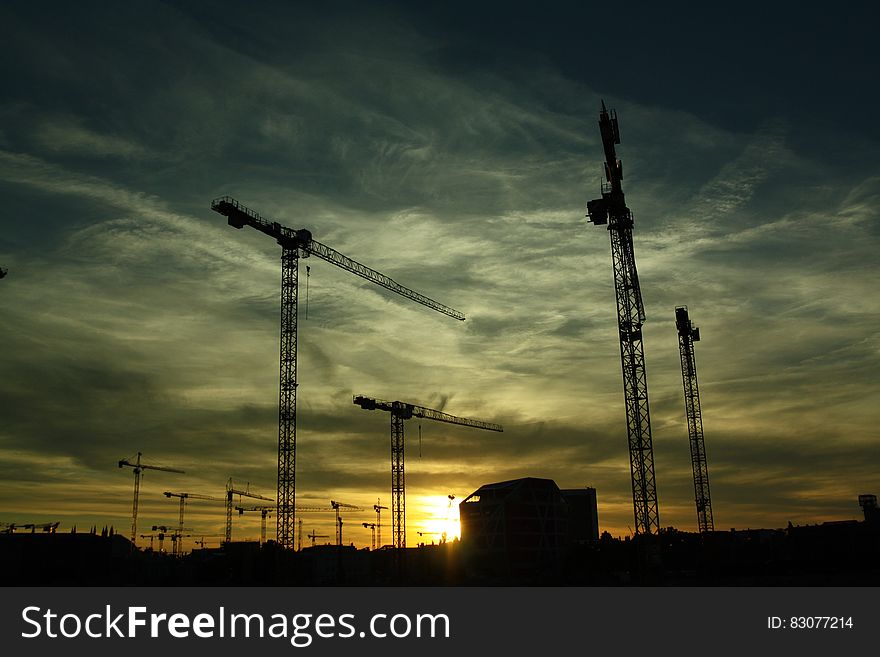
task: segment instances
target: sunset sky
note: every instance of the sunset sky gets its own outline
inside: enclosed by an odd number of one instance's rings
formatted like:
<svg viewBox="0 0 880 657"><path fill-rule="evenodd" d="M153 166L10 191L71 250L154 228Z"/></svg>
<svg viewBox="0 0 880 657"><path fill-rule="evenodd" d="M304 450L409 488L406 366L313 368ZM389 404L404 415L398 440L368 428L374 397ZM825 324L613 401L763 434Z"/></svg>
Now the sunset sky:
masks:
<svg viewBox="0 0 880 657"><path fill-rule="evenodd" d="M635 248L648 320L644 332L661 526L695 531L697 523L673 307L686 304L703 337L696 351L715 528L775 527L861 517L857 495L880 492L880 265L880 129L877 122L877 10L860 3L843 10L734 3L727 9L695 12L675 3L539 3L527 11L500 3L344 3L318 10L287 3L152 2L51 4L13 1L2 4L0 119L0 266L10 270L0 289L0 522L62 522L62 528L111 525L128 535L133 474L116 463L143 451L144 462L187 470L185 475L147 471L142 484L139 528L176 524L177 506L163 490L222 496L227 478L274 498L276 483L280 247L252 229L235 230L209 208L212 198L228 194L274 221L312 231L314 238L467 316L461 323L382 290L317 258L310 258L307 320L304 265L300 287L297 504L390 504L389 415L353 406L352 394L406 401L504 425L502 434L421 421L407 423L407 541L446 526L449 493L459 501L483 484L526 476L552 478L563 488L596 487L601 530L627 535L633 514L608 231L585 222L585 202L599 195L603 156L596 122L601 99L619 112L625 193L635 216ZM222 533L222 506L193 502L186 523L200 534ZM345 541L369 546L372 512L346 515ZM332 514L310 514L303 530L333 535ZM235 524L235 538L258 536L259 515Z"/></svg>

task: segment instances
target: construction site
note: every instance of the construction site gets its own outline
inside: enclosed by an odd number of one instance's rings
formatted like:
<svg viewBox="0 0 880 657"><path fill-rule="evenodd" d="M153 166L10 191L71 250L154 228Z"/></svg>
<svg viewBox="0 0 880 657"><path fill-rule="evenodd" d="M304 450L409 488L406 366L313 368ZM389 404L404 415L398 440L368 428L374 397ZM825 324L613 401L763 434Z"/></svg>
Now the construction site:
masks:
<svg viewBox="0 0 880 657"><path fill-rule="evenodd" d="M230 475L222 489L191 488L184 470L137 454L117 460L116 468L134 473L129 527L60 528L60 522L5 522L0 529L0 559L9 569L12 584L25 585L478 585L880 585L880 513L875 495L866 490L850 502L865 518L764 529L725 529L725 507L713 506L710 484L711 436L705 437L695 350L701 333L691 317L685 287L678 305L668 310L677 334L683 402L680 442L689 446L694 524L684 531L662 524L658 485L682 474L666 472L655 460L646 366L645 325L647 318L635 253L635 219L624 197L618 116L602 102L598 120L604 163L599 197L586 203L586 223L608 230L612 266L603 274L612 280L616 305L601 310L618 340L622 383L619 450L628 455L632 522L629 536L615 537L605 530L600 513L603 492L582 481L564 484L542 477L543 464L537 459L517 478L485 483L475 490L446 494L442 524L407 528L407 458L422 450L422 422L496 433L503 442L505 429L493 416L474 418L447 413L460 399L435 409L406 399L385 400L356 393L350 403L387 423L377 437L389 448L390 489L365 492L357 500L317 502L297 487L297 419L309 410L298 409L298 358L300 318L308 311L308 265L303 278L302 264L317 258L397 296L387 303L416 304L461 324L465 314L408 287L315 239L311 229L287 227L227 195L214 199L209 207L235 229L254 229L280 246L280 332L275 490L260 490ZM144 496L166 499L168 521L163 525L138 522ZM193 522L186 512L194 507L217 518L210 526ZM0 270L4 286L14 284L14 271ZM152 458L159 452L152 445L137 446ZM144 473L150 474L149 493L141 486ZM240 523L254 519L243 536ZM468 448L479 455L479 439ZM259 517L259 539L251 534ZM594 281L602 272L588 272Z"/></svg>

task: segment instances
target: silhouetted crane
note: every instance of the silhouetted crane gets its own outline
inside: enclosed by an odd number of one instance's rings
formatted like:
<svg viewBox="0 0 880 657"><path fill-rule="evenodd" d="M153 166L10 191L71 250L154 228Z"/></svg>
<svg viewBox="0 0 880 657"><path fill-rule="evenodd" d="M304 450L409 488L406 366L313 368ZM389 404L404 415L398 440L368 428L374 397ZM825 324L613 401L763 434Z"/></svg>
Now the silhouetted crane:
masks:
<svg viewBox="0 0 880 657"><path fill-rule="evenodd" d="M307 535L308 537L311 541L311 546L314 547L316 543L316 539L321 538L329 538L329 536L327 535L320 535L316 534L313 529L313 532L312 532Z"/></svg>
<svg viewBox="0 0 880 657"><path fill-rule="evenodd" d="M381 500L377 498L377 504L373 505L373 508L376 512L377 517L376 522L376 537L377 547L382 548L381 537L381 510L389 508L381 505Z"/></svg>
<svg viewBox="0 0 880 657"><path fill-rule="evenodd" d="M342 546L343 530L343 522L340 513L340 508L343 508L354 511L358 511L362 510L360 507L331 500L331 506L334 510L336 515L336 542L337 546Z"/></svg>
<svg viewBox="0 0 880 657"><path fill-rule="evenodd" d="M266 534L267 518L274 510L275 506L262 506L244 507L236 506L235 508L241 516L244 512L260 512L261 516L261 533L260 544L263 545L266 541Z"/></svg>
<svg viewBox="0 0 880 657"><path fill-rule="evenodd" d="M277 511L277 542L281 547L292 548L294 543L296 432L296 386L298 271L299 258L313 255L400 295L458 320L465 320L463 314L399 284L392 279L355 261L312 238L311 232L305 229L292 229L275 222L269 222L228 195L214 200L210 206L213 210L227 217L228 224L238 229L247 225L275 239L282 248L281 321L280 358L279 425Z"/></svg>
<svg viewBox="0 0 880 657"><path fill-rule="evenodd" d="M172 541L172 555L177 553L176 545L180 542L180 539L183 535L182 531L193 531L190 529L180 529L179 531L169 526L152 526L152 531L159 532L156 536L159 540L159 551L164 553L164 540L166 535L169 533ZM151 550L153 535L148 535L151 539Z"/></svg>
<svg viewBox="0 0 880 657"><path fill-rule="evenodd" d="M445 544L447 537L447 532L434 532L418 531L417 534L419 537L430 536L441 536L440 544Z"/></svg>
<svg viewBox="0 0 880 657"><path fill-rule="evenodd" d="M142 470L152 470L185 474L183 470L165 467L148 465L141 463L142 452L138 452L134 464L127 459L120 459L117 466L120 468L127 466L133 468L134 478L134 489L132 513L132 525L131 538L132 544L136 546L137 530L137 519L139 499L139 489Z"/></svg>
<svg viewBox="0 0 880 657"><path fill-rule="evenodd" d="M500 425L472 419L453 416L441 411L398 401L386 401L358 395L353 398L353 403L365 410L381 410L391 413L391 423L392 532L393 531L394 548L406 548L405 523L405 460L404 421L413 417L423 418L446 423L499 432L504 431Z"/></svg>
<svg viewBox="0 0 880 657"><path fill-rule="evenodd" d="M226 518L225 543L230 543L232 534L232 521L233 495L239 495L239 502L241 497L245 497L273 502L272 499L249 491L249 485L245 490L235 489L232 478L229 478L226 489Z"/></svg>
<svg viewBox="0 0 880 657"><path fill-rule="evenodd" d="M371 530L371 550L376 550L376 530L377 526L376 523L369 523L363 522L362 526Z"/></svg>
<svg viewBox="0 0 880 657"><path fill-rule="evenodd" d="M634 255L632 232L634 222L632 213L626 205L621 183L623 177L621 161L616 157L614 145L620 143L617 115L614 109L609 113L603 102L599 120L600 132L604 148L606 182L601 185L601 199L589 201L587 205L589 220L596 225L607 225L610 236L622 366L636 534L659 534L659 514L654 469L654 462L642 333L645 316Z"/></svg>
<svg viewBox="0 0 880 657"><path fill-rule="evenodd" d="M205 538L220 538L223 536L219 535L209 535L199 534L197 539L193 541L194 545L197 545L203 549L204 549L206 543Z"/></svg>
<svg viewBox="0 0 880 657"><path fill-rule="evenodd" d="M714 522L710 494L708 470L703 431L700 400L693 343L700 340L700 331L690 322L687 306L679 306L675 308L676 327L678 332L686 414L694 480L695 498L699 529L701 533L714 531Z"/></svg>
<svg viewBox="0 0 880 657"><path fill-rule="evenodd" d="M331 506L327 507L311 506L303 506L294 508L296 513L319 513L334 512L335 516L336 536L337 544L341 544L341 518L339 512L339 508L346 508L355 511L362 511L361 507L335 502L331 500ZM301 524L301 519L298 520Z"/></svg>
<svg viewBox="0 0 880 657"><path fill-rule="evenodd" d="M168 498L176 497L179 498L179 528L178 533L182 534L183 530L185 510L187 499L196 499L222 502L223 499L211 496L187 492L177 493L167 491L162 494ZM182 556L182 541L177 541L174 546L174 554L177 556Z"/></svg>

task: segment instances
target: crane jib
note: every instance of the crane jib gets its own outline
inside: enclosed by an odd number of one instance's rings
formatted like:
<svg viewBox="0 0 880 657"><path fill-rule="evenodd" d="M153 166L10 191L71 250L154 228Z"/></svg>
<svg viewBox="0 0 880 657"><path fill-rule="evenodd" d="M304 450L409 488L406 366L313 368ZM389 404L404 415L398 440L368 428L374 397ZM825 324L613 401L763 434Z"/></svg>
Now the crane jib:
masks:
<svg viewBox="0 0 880 657"><path fill-rule="evenodd" d="M211 209L227 217L228 224L238 229L248 225L273 238L285 249L298 249L305 255L314 255L326 261L413 301L463 322L466 318L463 313L438 302L398 283L391 278L344 255L332 248L313 239L311 232L306 229L295 230L284 226L277 222L270 222L257 213L242 205L232 197L226 196L212 201Z"/></svg>

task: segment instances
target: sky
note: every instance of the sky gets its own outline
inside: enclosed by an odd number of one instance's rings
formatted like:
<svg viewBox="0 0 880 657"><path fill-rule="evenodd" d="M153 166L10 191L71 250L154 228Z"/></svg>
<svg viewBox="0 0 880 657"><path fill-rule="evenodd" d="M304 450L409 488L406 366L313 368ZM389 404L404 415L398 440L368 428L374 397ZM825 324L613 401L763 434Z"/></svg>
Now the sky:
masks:
<svg viewBox="0 0 880 657"><path fill-rule="evenodd" d="M272 498L276 487L280 247L249 227L237 232L209 208L212 199L228 194L270 219L296 229L466 315L461 323L378 288L317 258L302 261L298 361L297 504L328 506L331 499L369 509L378 500L390 507L390 417L352 405L353 394L400 400L504 425L502 434L411 419L407 426L407 543L438 540L426 532L457 531L448 494L458 502L484 484L527 476L553 479L563 488L596 487L601 531L628 536L633 516L609 237L584 219L586 201L599 196L603 158L597 123L600 100L619 113L626 199L635 216L635 250L647 316L644 338L661 526L695 532L697 522L673 307L686 304L702 335L696 353L715 528L778 527L859 518L858 494L880 492L878 278L880 167L878 162L876 9L740 3L716 9L675 4L542 3L522 10L499 3L342 3L319 9L298 3L85 2L74 5L12 1L2 5L0 120L0 265L10 271L0 284L0 522L62 522L64 528L112 525L129 534L133 472L116 464L141 452L145 463L186 470L184 475L147 470L141 485L139 529L176 524L177 506L163 490L222 496L227 480ZM197 536L222 534L223 508L213 502L190 503L186 524ZM345 542L369 546L372 510L345 516ZM333 514L304 516L304 533L333 534ZM259 535L259 514L234 519L235 539Z"/></svg>

